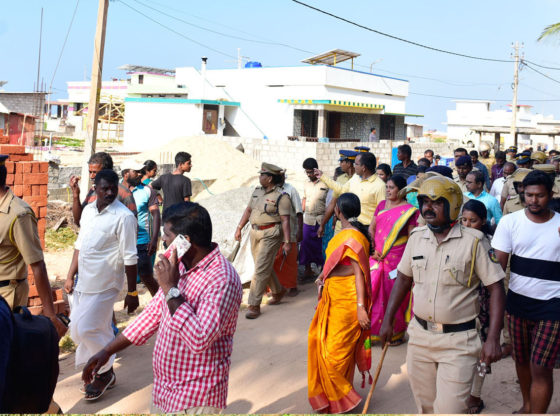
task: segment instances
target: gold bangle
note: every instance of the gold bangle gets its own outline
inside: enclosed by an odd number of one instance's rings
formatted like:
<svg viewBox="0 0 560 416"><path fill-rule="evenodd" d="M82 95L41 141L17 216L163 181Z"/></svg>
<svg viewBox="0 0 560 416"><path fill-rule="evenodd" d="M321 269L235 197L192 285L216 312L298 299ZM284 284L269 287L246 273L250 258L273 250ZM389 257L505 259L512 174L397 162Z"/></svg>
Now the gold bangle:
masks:
<svg viewBox="0 0 560 416"><path fill-rule="evenodd" d="M137 297L138 295L138 291L136 290L137 291L129 292L131 291L127 292L127 295L132 296L133 296Z"/></svg>
<svg viewBox="0 0 560 416"><path fill-rule="evenodd" d="M365 306L362 304L358 302L357 301L357 306L360 307L364 308L365 310Z"/></svg>

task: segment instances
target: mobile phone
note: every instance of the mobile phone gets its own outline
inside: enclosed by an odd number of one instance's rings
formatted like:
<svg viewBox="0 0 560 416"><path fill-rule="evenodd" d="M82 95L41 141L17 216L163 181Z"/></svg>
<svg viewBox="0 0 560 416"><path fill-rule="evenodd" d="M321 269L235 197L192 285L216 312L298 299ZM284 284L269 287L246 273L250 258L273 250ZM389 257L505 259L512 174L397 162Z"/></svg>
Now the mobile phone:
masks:
<svg viewBox="0 0 560 416"><path fill-rule="evenodd" d="M61 313L60 313L56 315L65 326L68 327L70 323L70 318L65 315Z"/></svg>
<svg viewBox="0 0 560 416"><path fill-rule="evenodd" d="M179 234L168 247L164 254L164 256L168 259L170 258L173 251L175 248L177 251L177 258L179 261L190 248L191 244L183 235Z"/></svg>

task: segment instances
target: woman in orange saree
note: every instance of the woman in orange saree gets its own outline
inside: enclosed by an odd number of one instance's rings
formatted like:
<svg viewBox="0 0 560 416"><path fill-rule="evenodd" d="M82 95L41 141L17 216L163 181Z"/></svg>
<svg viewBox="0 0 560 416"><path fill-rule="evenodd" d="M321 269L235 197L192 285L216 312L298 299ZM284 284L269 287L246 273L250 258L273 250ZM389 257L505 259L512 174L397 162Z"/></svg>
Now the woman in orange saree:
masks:
<svg viewBox="0 0 560 416"><path fill-rule="evenodd" d="M319 302L308 333L308 395L310 404L315 412L326 413L342 413L350 411L361 402L361 397L353 387L354 372L356 364L364 377L371 367L369 343L370 322L368 317L370 308L369 293L370 288L369 259L370 244L366 226L359 223L356 218L360 215L360 202L356 194L344 193L338 198L334 213L341 222L342 230L332 238L326 250L327 256L323 271L316 281L319 287Z"/></svg>
<svg viewBox="0 0 560 416"><path fill-rule="evenodd" d="M395 271L404 251L410 233L417 224L419 213L418 209L406 201L406 180L401 176L396 175L388 179L386 187L386 200L379 203L369 228L370 234L372 236L375 250L373 255L370 259L371 275L371 298L372 302L371 317L371 334L373 342L379 341L379 332L384 316L390 294L395 282L391 272ZM390 345L395 346L404 342L404 335L411 317L412 309L412 301L410 292L401 305L395 317L394 332Z"/></svg>

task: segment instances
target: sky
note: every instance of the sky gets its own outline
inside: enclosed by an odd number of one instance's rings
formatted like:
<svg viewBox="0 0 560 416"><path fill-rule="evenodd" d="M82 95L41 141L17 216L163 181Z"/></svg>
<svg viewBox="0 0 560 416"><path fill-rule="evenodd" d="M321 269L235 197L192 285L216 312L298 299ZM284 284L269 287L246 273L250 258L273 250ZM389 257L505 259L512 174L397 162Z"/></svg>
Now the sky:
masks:
<svg viewBox="0 0 560 416"><path fill-rule="evenodd" d="M422 124L428 129L446 130L446 111L454 108L453 98L484 99L493 100L492 109L504 109L512 98L513 63L476 60L433 51L389 38L349 24L305 7L291 0L216 0L212 1L172 0L110 0L108 14L103 79L127 78L119 66L129 64L166 68L189 66L199 67L201 56L208 56L208 69L236 68L238 47L244 59L261 62L265 66L300 66L302 59L332 49L340 48L362 54L355 62L355 69L409 80L408 113L425 115L408 121ZM545 26L560 21L560 0L473 0L466 2L444 0L406 1L344 0L301 0L308 4L375 30L443 50L486 58L510 60L515 40L523 44L521 51L530 62L559 69L535 68L553 80L524 67L520 70L519 103L534 105L533 112L560 117L560 37L544 42L536 41ZM53 99L66 97L66 82L90 79L98 0L32 0L13 2L3 0L0 22L0 48L3 58L0 65L0 80L7 81L4 91L32 91L37 78L40 16L43 7L43 29L40 76L49 90L52 81ZM75 16L62 55L61 51L75 10Z"/></svg>

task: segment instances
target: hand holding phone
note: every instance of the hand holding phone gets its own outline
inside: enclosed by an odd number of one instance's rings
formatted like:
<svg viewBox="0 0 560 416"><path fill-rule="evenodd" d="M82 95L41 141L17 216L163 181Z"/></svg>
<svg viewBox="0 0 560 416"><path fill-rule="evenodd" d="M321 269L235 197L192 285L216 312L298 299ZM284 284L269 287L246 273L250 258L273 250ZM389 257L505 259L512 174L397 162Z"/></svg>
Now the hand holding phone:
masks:
<svg viewBox="0 0 560 416"><path fill-rule="evenodd" d="M179 234L168 247L164 254L164 256L168 259L170 258L173 251L175 248L177 251L177 259L179 262L184 255L190 248L191 244L183 235Z"/></svg>

